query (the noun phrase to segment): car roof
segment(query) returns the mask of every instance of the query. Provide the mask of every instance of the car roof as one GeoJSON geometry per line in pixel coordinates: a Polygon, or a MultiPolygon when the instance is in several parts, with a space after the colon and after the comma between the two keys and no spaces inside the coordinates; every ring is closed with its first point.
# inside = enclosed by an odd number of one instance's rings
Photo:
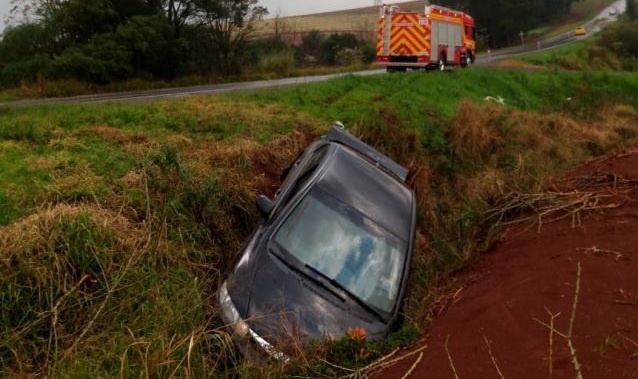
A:
{"type": "Polygon", "coordinates": [[[414,195],[410,189],[394,177],[377,167],[352,149],[337,143],[333,143],[334,153],[330,154],[326,163],[326,167],[316,185],[342,202],[351,206],[404,241],[410,241],[413,219],[414,195]]]}

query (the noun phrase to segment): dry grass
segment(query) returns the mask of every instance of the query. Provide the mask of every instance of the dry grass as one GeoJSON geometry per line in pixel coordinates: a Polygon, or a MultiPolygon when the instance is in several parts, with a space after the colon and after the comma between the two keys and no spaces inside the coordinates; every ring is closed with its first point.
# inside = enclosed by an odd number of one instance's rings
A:
{"type": "Polygon", "coordinates": [[[449,135],[455,154],[462,159],[479,159],[484,160],[489,159],[491,155],[495,153],[499,145],[503,143],[503,139],[499,130],[494,126],[494,122],[503,112],[503,108],[493,105],[479,106],[466,100],[461,102],[458,108],[457,116],[449,126],[449,135]]]}
{"type": "Polygon", "coordinates": [[[530,177],[530,172],[540,183],[545,179],[549,179],[556,171],[582,161],[593,154],[609,150],[610,146],[622,145],[623,140],[634,137],[638,132],[635,127],[637,118],[632,108],[623,106],[604,109],[598,118],[590,121],[576,120],[560,114],[539,114],[490,105],[479,105],[465,102],[460,105],[458,115],[449,127],[449,136],[453,150],[458,157],[467,161],[473,173],[462,178],[459,183],[459,190],[465,193],[477,195],[489,201],[497,196],[516,189],[516,185],[526,183],[530,177]],[[521,154],[516,146],[525,146],[525,152],[521,154]]]}
{"type": "Polygon", "coordinates": [[[147,239],[146,231],[140,229],[123,216],[106,209],[101,209],[95,205],[83,204],[79,205],[59,204],[58,205],[46,206],[29,216],[7,226],[0,228],[0,258],[5,262],[9,262],[15,259],[24,259],[28,262],[49,247],[51,240],[56,237],[53,232],[61,220],[67,218],[76,219],[83,215],[87,216],[89,221],[95,225],[107,228],[113,237],[114,245],[119,249],[127,251],[135,250],[140,244],[144,244],[147,239]],[[21,256],[21,253],[30,252],[31,255],[21,256]]]}

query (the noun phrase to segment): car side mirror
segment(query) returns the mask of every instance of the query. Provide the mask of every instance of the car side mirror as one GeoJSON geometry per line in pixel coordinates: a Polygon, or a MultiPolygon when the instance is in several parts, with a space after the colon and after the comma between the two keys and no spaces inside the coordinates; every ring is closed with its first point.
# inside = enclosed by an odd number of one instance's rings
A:
{"type": "Polygon", "coordinates": [[[261,195],[257,197],[256,201],[256,205],[260,213],[264,218],[268,218],[270,215],[272,211],[273,207],[273,203],[271,199],[264,195],[261,195]]]}

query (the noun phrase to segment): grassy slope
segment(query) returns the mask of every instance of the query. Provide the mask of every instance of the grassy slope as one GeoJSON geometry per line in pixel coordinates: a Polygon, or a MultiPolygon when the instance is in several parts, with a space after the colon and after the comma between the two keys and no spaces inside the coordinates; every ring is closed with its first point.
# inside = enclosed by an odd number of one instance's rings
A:
{"type": "MultiPolygon", "coordinates": [[[[422,322],[436,297],[432,280],[465,263],[489,243],[491,232],[482,221],[488,205],[507,192],[536,189],[552,176],[588,158],[636,141],[638,134],[638,77],[619,73],[526,72],[472,68],[451,73],[415,73],[361,77],[350,76],[316,84],[211,97],[172,100],[143,104],[46,107],[0,111],[0,232],[0,302],[14,306],[0,310],[0,375],[15,376],[38,373],[56,377],[81,376],[199,376],[282,375],[281,366],[249,368],[238,361],[221,329],[214,300],[214,290],[257,218],[252,202],[258,192],[272,193],[280,171],[309,140],[338,118],[357,134],[411,169],[410,183],[419,195],[419,232],[407,308],[408,319],[422,322]],[[504,97],[506,106],[482,100],[487,96],[504,97]]],[[[309,357],[297,370],[309,376],[327,372],[325,366],[309,357]]],[[[342,360],[344,356],[328,356],[332,360],[342,360]]]]}

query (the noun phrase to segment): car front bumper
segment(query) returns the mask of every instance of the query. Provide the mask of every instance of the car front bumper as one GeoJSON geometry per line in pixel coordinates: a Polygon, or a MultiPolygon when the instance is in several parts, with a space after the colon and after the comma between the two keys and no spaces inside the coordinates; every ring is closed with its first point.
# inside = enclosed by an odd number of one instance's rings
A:
{"type": "Polygon", "coordinates": [[[220,288],[218,296],[218,302],[220,306],[222,319],[226,327],[231,331],[234,340],[244,355],[249,359],[254,359],[260,356],[267,356],[272,357],[280,361],[288,362],[290,358],[280,351],[254,331],[250,327],[246,321],[242,319],[228,292],[227,286],[227,282],[223,282],[220,288]]]}

